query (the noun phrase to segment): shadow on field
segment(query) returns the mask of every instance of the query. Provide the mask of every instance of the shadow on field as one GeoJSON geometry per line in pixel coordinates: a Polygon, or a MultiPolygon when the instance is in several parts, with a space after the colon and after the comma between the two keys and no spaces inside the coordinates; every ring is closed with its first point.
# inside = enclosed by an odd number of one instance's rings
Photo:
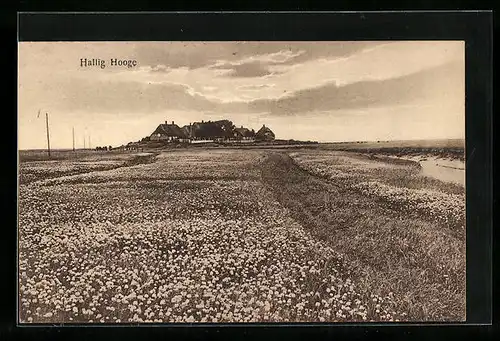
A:
{"type": "Polygon", "coordinates": [[[463,321],[465,317],[465,237],[457,235],[439,223],[408,216],[402,211],[389,206],[383,202],[375,201],[344,184],[317,177],[300,168],[287,154],[270,152],[260,163],[262,179],[281,204],[289,209],[291,216],[315,237],[327,243],[335,250],[345,255],[352,268],[352,273],[361,290],[369,298],[371,293],[384,296],[390,292],[394,293],[398,311],[407,313],[409,321],[463,321]]]}

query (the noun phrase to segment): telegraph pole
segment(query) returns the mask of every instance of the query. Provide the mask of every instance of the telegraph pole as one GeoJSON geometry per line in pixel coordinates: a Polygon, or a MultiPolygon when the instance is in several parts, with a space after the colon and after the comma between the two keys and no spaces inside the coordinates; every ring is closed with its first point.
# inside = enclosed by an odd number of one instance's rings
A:
{"type": "Polygon", "coordinates": [[[46,111],[46,125],[47,141],[48,153],[49,159],[51,155],[50,150],[50,140],[49,127],[48,114],[46,111]]]}
{"type": "Polygon", "coordinates": [[[75,135],[74,126],[72,129],[73,146],[73,152],[75,152],[75,135]]]}

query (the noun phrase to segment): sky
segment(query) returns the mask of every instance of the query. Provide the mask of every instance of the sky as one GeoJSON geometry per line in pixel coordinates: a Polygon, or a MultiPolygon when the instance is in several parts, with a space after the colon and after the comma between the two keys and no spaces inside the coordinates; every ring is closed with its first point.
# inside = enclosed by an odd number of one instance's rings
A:
{"type": "Polygon", "coordinates": [[[20,42],[18,69],[18,149],[46,148],[45,112],[49,115],[51,148],[72,148],[72,128],[75,128],[75,146],[80,149],[89,138],[92,147],[104,145],[118,146],[150,135],[160,123],[173,121],[180,126],[203,120],[230,119],[237,126],[243,126],[257,130],[264,124],[272,129],[279,139],[311,140],[321,142],[465,138],[465,50],[463,41],[354,41],[350,42],[20,42]],[[81,66],[81,58],[103,60],[107,66],[81,66]],[[135,60],[136,66],[111,66],[110,59],[135,60]]]}

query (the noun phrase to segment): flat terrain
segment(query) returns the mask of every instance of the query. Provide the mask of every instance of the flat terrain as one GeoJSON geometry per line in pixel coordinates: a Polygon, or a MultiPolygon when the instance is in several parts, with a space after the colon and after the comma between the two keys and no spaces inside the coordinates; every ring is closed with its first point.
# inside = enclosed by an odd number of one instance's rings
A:
{"type": "Polygon", "coordinates": [[[207,322],[326,321],[465,320],[465,199],[464,186],[423,176],[418,162],[328,149],[209,149],[197,148],[150,154],[119,154],[107,153],[48,161],[21,158],[19,196],[19,306],[21,322],[207,322]]]}
{"type": "Polygon", "coordinates": [[[19,156],[19,183],[23,184],[36,181],[70,175],[80,174],[95,171],[109,170],[139,164],[153,162],[155,156],[159,152],[145,153],[131,153],[83,151],[72,152],[68,151],[53,152],[49,160],[46,152],[42,151],[35,151],[33,152],[21,152],[19,156]]]}

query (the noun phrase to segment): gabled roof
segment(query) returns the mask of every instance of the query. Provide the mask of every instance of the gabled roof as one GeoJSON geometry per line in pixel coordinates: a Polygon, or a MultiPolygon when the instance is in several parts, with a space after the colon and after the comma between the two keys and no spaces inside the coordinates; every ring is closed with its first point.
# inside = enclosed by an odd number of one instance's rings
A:
{"type": "Polygon", "coordinates": [[[245,136],[249,131],[249,129],[241,127],[242,128],[236,128],[234,129],[236,133],[242,136],[245,136]]]}
{"type": "Polygon", "coordinates": [[[152,134],[153,135],[160,134],[166,136],[174,137],[185,138],[187,137],[185,133],[178,125],[174,124],[160,124],[152,134]]]}
{"type": "Polygon", "coordinates": [[[243,137],[251,137],[255,135],[255,133],[250,130],[250,129],[242,127],[238,128],[236,128],[234,129],[237,134],[243,137]]]}
{"type": "Polygon", "coordinates": [[[273,131],[269,128],[264,125],[263,125],[256,134],[256,136],[260,137],[269,136],[275,137],[275,135],[273,131]]]}

